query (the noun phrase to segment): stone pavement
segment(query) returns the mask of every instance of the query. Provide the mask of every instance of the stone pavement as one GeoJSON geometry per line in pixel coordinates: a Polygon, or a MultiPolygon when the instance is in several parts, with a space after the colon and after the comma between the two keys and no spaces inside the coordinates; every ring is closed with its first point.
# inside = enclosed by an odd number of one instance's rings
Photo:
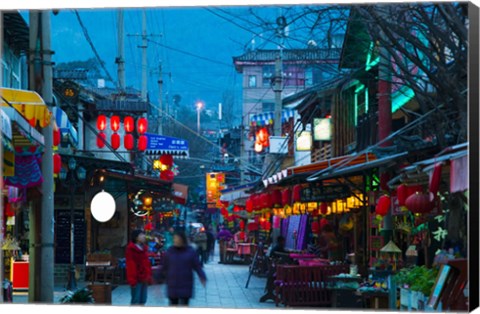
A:
{"type": "MultiPolygon", "coordinates": [[[[218,264],[218,254],[213,260],[203,266],[207,276],[207,284],[204,289],[195,273],[195,280],[194,296],[190,301],[190,307],[203,308],[221,308],[268,309],[272,309],[276,308],[274,303],[270,300],[265,303],[260,303],[259,300],[264,293],[266,278],[259,278],[252,275],[247,289],[245,287],[249,272],[249,265],[244,265],[218,264]]],[[[168,306],[168,300],[166,296],[166,285],[153,285],[148,287],[148,296],[146,306],[155,307],[161,307],[168,306]]],[[[130,287],[127,285],[121,285],[112,290],[112,305],[117,306],[126,306],[130,305],[130,287]]],[[[14,292],[13,303],[20,304],[28,304],[28,293],[14,292]]],[[[65,289],[61,286],[56,286],[54,294],[54,303],[59,303],[59,299],[65,294],[65,289]]],[[[87,283],[78,282],[78,287],[84,287],[87,283]]]]}
{"type": "MultiPolygon", "coordinates": [[[[197,275],[195,273],[195,281],[194,296],[190,301],[190,307],[205,308],[233,308],[256,309],[272,309],[276,307],[272,300],[265,303],[258,302],[260,298],[264,293],[266,278],[259,278],[252,275],[249,283],[249,287],[245,288],[246,282],[248,278],[248,265],[232,265],[218,264],[218,255],[214,260],[203,266],[207,276],[207,284],[205,288],[201,285],[197,275]]],[[[168,306],[168,300],[166,296],[166,285],[153,285],[149,287],[146,306],[168,306]]],[[[113,290],[112,295],[112,305],[116,305],[121,306],[130,304],[130,287],[127,285],[122,285],[113,290]]]]}

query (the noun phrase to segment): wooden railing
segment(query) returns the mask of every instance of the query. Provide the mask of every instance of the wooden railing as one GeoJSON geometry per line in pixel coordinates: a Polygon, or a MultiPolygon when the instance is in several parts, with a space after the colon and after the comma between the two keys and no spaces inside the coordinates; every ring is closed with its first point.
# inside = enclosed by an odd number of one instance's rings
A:
{"type": "Polygon", "coordinates": [[[325,160],[332,158],[332,148],[331,144],[328,144],[319,149],[314,149],[316,150],[312,151],[312,163],[320,161],[325,160]]]}

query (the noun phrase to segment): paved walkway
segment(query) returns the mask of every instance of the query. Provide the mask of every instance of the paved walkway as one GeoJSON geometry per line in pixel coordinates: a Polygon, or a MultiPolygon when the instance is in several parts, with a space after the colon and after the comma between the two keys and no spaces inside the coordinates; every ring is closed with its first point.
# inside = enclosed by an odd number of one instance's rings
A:
{"type": "MultiPolygon", "coordinates": [[[[218,263],[218,254],[214,260],[203,266],[207,276],[207,284],[205,288],[201,285],[197,275],[195,273],[195,281],[194,296],[191,300],[190,307],[205,308],[231,308],[260,309],[272,309],[276,307],[272,300],[265,303],[258,302],[260,298],[264,293],[266,278],[251,277],[248,288],[245,288],[248,277],[248,265],[227,265],[218,263]]],[[[156,307],[159,306],[168,306],[168,300],[166,296],[166,285],[153,285],[149,286],[148,295],[146,306],[156,307]]],[[[127,285],[120,285],[112,291],[112,305],[117,306],[126,306],[130,305],[130,287],[127,285]]],[[[28,294],[15,292],[13,302],[19,304],[24,304],[28,303],[28,294]]],[[[60,286],[55,287],[54,298],[54,303],[59,303],[59,299],[65,294],[64,288],[60,286]]],[[[78,283],[78,287],[83,287],[87,283],[78,283]]]]}

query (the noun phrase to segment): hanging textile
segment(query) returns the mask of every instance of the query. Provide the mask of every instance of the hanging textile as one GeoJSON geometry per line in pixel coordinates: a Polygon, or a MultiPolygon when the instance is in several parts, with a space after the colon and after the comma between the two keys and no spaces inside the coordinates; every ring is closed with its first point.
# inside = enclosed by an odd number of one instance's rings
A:
{"type": "Polygon", "coordinates": [[[469,184],[468,177],[469,179],[468,168],[468,155],[463,157],[451,160],[450,179],[450,192],[452,193],[459,192],[463,192],[469,188],[469,184]]]}
{"type": "Polygon", "coordinates": [[[40,185],[43,181],[40,165],[40,157],[36,156],[15,156],[15,175],[10,177],[6,177],[6,183],[11,186],[21,188],[27,188],[34,187],[40,185]]]}

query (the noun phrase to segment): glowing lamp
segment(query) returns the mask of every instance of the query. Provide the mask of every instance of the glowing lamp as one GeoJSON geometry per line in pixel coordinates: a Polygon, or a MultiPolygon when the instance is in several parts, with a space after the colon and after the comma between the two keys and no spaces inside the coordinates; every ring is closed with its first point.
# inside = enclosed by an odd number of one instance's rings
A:
{"type": "Polygon", "coordinates": [[[110,126],[112,130],[112,131],[117,132],[119,130],[120,126],[120,117],[116,115],[113,115],[110,120],[110,126]]]}
{"type": "Polygon", "coordinates": [[[150,207],[152,205],[153,201],[152,197],[148,196],[144,198],[143,202],[144,206],[150,207]]]}
{"type": "Polygon", "coordinates": [[[97,119],[97,129],[100,131],[104,131],[106,129],[107,123],[107,117],[104,115],[99,115],[97,119]]]}
{"type": "Polygon", "coordinates": [[[148,122],[147,119],[142,117],[143,118],[139,118],[137,122],[137,130],[139,134],[144,134],[147,130],[148,126],[148,122]]]}
{"type": "Polygon", "coordinates": [[[113,216],[115,212],[116,208],[116,204],[114,199],[112,195],[107,192],[103,191],[94,196],[91,202],[91,212],[95,220],[99,222],[106,222],[110,220],[113,216]]]}
{"type": "Polygon", "coordinates": [[[125,131],[129,133],[133,131],[135,127],[135,123],[133,117],[129,116],[128,116],[124,118],[124,127],[125,131]]]}
{"type": "Polygon", "coordinates": [[[167,154],[160,156],[160,161],[162,164],[170,167],[173,166],[173,159],[172,155],[168,154],[167,154]]]}

